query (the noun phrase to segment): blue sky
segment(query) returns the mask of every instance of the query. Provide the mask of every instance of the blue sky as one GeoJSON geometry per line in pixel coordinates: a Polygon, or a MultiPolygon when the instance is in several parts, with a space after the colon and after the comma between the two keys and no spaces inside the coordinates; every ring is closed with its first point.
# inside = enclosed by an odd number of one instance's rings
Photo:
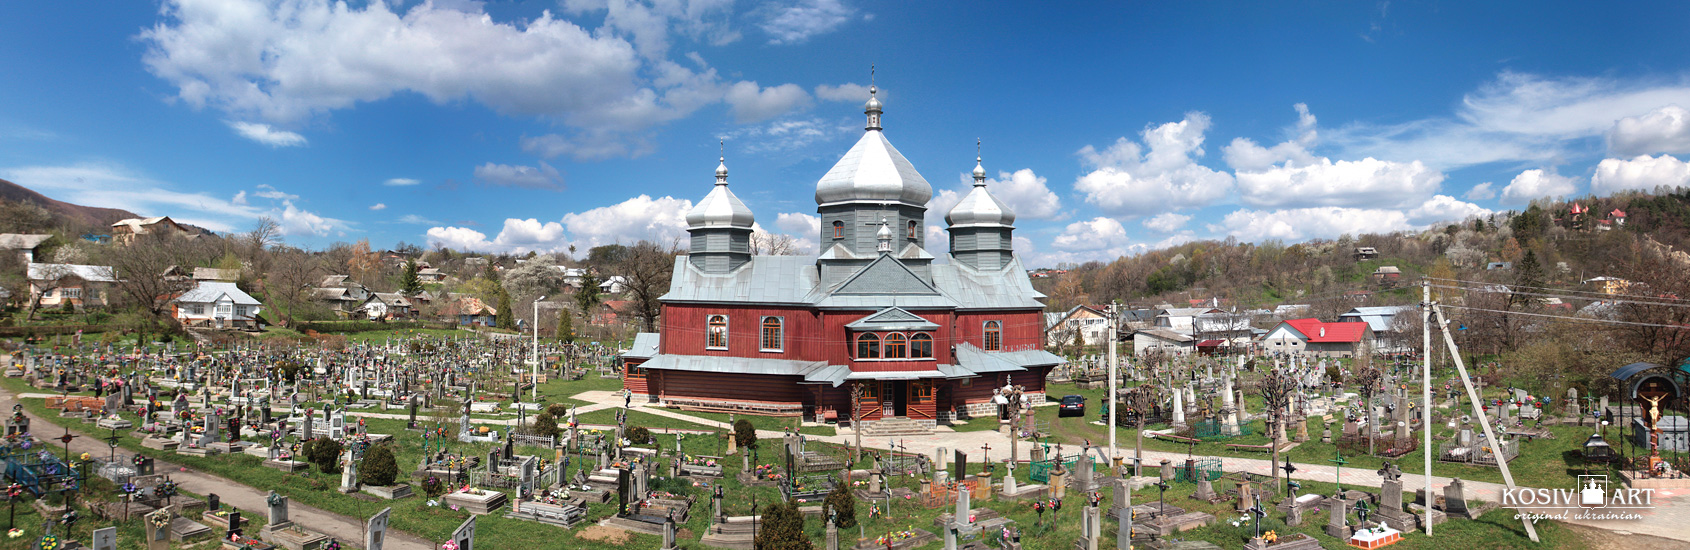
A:
{"type": "Polygon", "coordinates": [[[1690,73],[1682,38],[1690,7],[1685,3],[1494,2],[1139,3],[879,2],[860,0],[621,0],[373,2],[330,3],[319,0],[173,0],[106,3],[6,2],[0,12],[0,176],[62,200],[172,217],[219,231],[245,231],[262,215],[281,220],[289,244],[313,248],[367,237],[378,247],[404,242],[491,251],[553,250],[684,236],[684,211],[709,191],[722,139],[734,191],[753,209],[763,230],[792,235],[814,250],[814,183],[861,133],[870,65],[886,102],[886,135],[934,184],[929,248],[943,251],[942,213],[961,196],[979,137],[992,190],[1018,212],[1017,248],[1031,266],[1110,258],[1193,239],[1302,240],[1405,229],[1521,206],[1531,199],[1690,184],[1690,73]]]}

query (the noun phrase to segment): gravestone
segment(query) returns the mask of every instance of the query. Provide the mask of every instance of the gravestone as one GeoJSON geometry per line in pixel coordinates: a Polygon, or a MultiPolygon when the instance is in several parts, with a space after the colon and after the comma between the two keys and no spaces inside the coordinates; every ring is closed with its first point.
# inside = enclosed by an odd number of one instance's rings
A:
{"type": "Polygon", "coordinates": [[[456,542],[459,550],[473,550],[473,546],[475,534],[475,524],[477,516],[472,515],[455,531],[451,537],[452,541],[456,542]]]}
{"type": "Polygon", "coordinates": [[[1238,499],[1236,503],[1235,511],[1242,513],[1249,510],[1254,499],[1255,494],[1254,490],[1255,488],[1253,483],[1246,481],[1240,481],[1237,486],[1238,499]]]}
{"type": "Polygon", "coordinates": [[[288,507],[289,501],[288,497],[279,494],[272,490],[266,497],[266,501],[268,509],[268,529],[272,531],[291,525],[288,507]]]}
{"type": "Polygon", "coordinates": [[[173,508],[167,507],[146,515],[144,521],[146,532],[147,550],[170,550],[170,535],[172,520],[174,519],[173,508]]]}
{"type": "Polygon", "coordinates": [[[1160,477],[1162,482],[1171,482],[1174,477],[1174,469],[1172,463],[1169,459],[1162,459],[1160,463],[1160,477]]]}
{"type": "Polygon", "coordinates": [[[386,529],[387,529],[391,507],[384,509],[369,519],[365,527],[365,550],[382,550],[384,542],[386,529]]]}
{"type": "Polygon", "coordinates": [[[1128,479],[1116,479],[1116,498],[1113,503],[1117,521],[1117,550],[1131,550],[1131,536],[1133,524],[1132,512],[1131,493],[1128,479]]]}
{"type": "MultiPolygon", "coordinates": [[[[663,545],[660,550],[676,550],[676,524],[673,517],[667,517],[664,522],[662,531],[663,545]]],[[[380,550],[378,549],[370,549],[373,550],[380,550]]]]}
{"type": "Polygon", "coordinates": [[[1444,510],[1447,517],[1458,517],[1466,519],[1473,519],[1470,514],[1464,494],[1464,482],[1458,478],[1454,478],[1444,489],[1445,505],[1444,510]]]}
{"type": "Polygon", "coordinates": [[[1566,395],[1567,403],[1566,410],[1568,416],[1580,419],[1581,423],[1583,419],[1581,412],[1578,395],[1578,390],[1575,388],[1569,388],[1566,395]]]}
{"type": "Polygon", "coordinates": [[[1325,531],[1328,535],[1338,539],[1347,541],[1352,534],[1350,529],[1347,525],[1346,510],[1346,504],[1344,500],[1339,498],[1328,498],[1327,502],[1329,514],[1329,522],[1325,527],[1325,531]]]}
{"type": "Polygon", "coordinates": [[[93,531],[91,539],[93,550],[117,550],[116,537],[116,527],[108,527],[93,531]]]}
{"type": "Polygon", "coordinates": [[[221,501],[219,495],[212,493],[207,495],[207,505],[206,507],[208,511],[217,511],[221,509],[221,501]]]}
{"type": "MultiPolygon", "coordinates": [[[[1215,497],[1213,489],[1212,483],[1207,477],[1199,476],[1195,493],[1193,494],[1193,498],[1201,500],[1211,500],[1215,497]]],[[[1119,494],[1119,488],[1116,493],[1119,494]]]]}

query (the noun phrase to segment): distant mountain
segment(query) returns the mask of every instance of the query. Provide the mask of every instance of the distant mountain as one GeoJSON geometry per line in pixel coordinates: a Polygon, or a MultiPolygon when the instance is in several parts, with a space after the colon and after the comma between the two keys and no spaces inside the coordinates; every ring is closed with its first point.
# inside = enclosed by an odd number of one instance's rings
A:
{"type": "Polygon", "coordinates": [[[141,217],[131,212],[119,209],[92,207],[73,204],[53,199],[11,181],[0,179],[0,199],[17,202],[26,202],[35,204],[52,214],[56,222],[73,227],[109,227],[112,223],[124,219],[141,217]]]}

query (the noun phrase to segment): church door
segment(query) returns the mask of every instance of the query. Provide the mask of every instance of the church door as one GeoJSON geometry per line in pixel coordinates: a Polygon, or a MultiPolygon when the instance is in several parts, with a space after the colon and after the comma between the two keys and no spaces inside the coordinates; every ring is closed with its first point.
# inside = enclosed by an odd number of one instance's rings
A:
{"type": "Polygon", "coordinates": [[[907,411],[909,387],[909,381],[888,381],[887,399],[892,402],[891,409],[896,417],[907,417],[908,413],[907,411]]]}

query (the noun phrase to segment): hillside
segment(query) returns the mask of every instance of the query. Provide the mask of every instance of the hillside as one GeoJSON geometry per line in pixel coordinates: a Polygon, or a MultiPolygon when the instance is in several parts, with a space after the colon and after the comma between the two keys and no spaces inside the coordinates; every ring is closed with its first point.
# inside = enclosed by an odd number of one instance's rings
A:
{"type": "Polygon", "coordinates": [[[1651,193],[1630,192],[1604,197],[1585,197],[1561,201],[1537,200],[1522,211],[1507,211],[1421,231],[1362,235],[1292,244],[1278,242],[1198,241],[1110,261],[1081,264],[1036,280],[1035,287],[1047,294],[1050,310],[1062,311],[1077,304],[1119,302],[1144,307],[1218,299],[1226,307],[1269,308],[1282,304],[1301,304],[1341,311],[1360,304],[1388,305],[1418,302],[1418,289],[1407,289],[1423,276],[1520,285],[1522,276],[1548,287],[1587,290],[1585,281],[1602,275],[1658,285],[1651,262],[1663,252],[1679,256],[1690,247],[1690,188],[1651,193]],[[1381,266],[1395,266],[1401,273],[1394,281],[1381,281],[1373,275],[1381,266]],[[1515,264],[1534,263],[1539,273],[1518,273],[1515,264]],[[1360,248],[1373,249],[1368,258],[1357,257],[1360,248]],[[1324,308],[1322,302],[1340,302],[1324,308]]]}
{"type": "Polygon", "coordinates": [[[0,200],[21,203],[32,203],[47,211],[53,218],[54,225],[78,228],[105,227],[121,219],[141,217],[133,213],[119,209],[82,206],[53,199],[11,181],[0,179],[0,200]]]}

